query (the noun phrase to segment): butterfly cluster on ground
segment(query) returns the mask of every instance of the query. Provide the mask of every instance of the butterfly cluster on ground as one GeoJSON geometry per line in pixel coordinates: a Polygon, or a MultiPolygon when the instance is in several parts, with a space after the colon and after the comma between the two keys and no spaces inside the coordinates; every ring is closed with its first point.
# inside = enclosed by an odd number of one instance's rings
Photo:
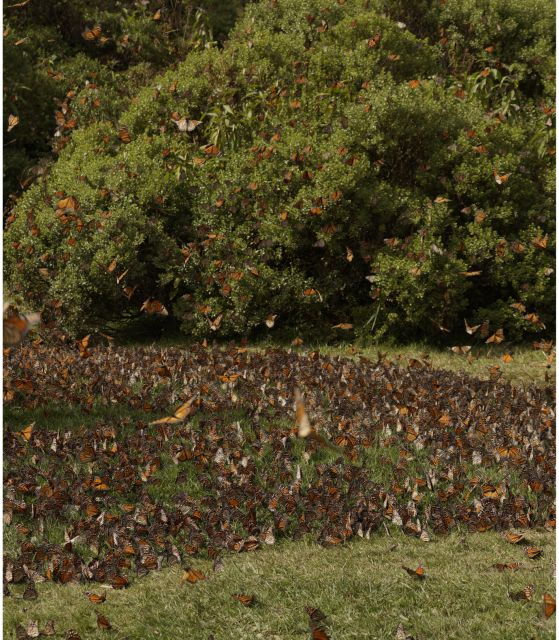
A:
{"type": "MultiPolygon", "coordinates": [[[[4,434],[4,526],[16,529],[20,551],[4,556],[5,591],[25,589],[31,599],[36,581],[92,583],[89,600],[100,605],[104,597],[95,584],[124,590],[135,579],[173,564],[183,567],[183,583],[194,584],[207,578],[191,561],[197,557],[211,557],[217,567],[223,552],[249,553],[280,540],[310,536],[327,547],[394,526],[423,541],[461,526],[473,532],[503,531],[508,543],[523,546],[527,563],[538,563],[542,551],[530,542],[529,527],[555,528],[555,461],[554,394],[536,386],[522,388],[494,380],[480,380],[432,368],[426,360],[395,364],[379,354],[378,362],[277,349],[251,350],[245,346],[209,347],[206,342],[182,348],[104,346],[93,338],[55,343],[37,341],[4,350],[4,403],[10,411],[4,434]],[[61,429],[50,412],[56,404],[75,407],[76,428],[61,429]],[[64,531],[64,543],[54,543],[45,536],[45,523],[54,519],[64,531]],[[41,418],[29,423],[16,422],[17,411],[40,411],[41,418]],[[160,498],[157,492],[165,477],[173,477],[171,494],[160,498]],[[109,417],[111,407],[126,407],[129,415],[109,417]],[[193,478],[200,491],[191,492],[193,478]]],[[[309,626],[315,640],[328,638],[328,631],[313,609],[309,626]]],[[[423,566],[402,566],[412,580],[430,579],[423,566]]],[[[231,594],[243,607],[257,603],[254,594],[231,594]]],[[[515,563],[495,562],[495,571],[515,571],[515,563]]],[[[109,629],[102,617],[98,619],[99,628],[109,629]]]]}

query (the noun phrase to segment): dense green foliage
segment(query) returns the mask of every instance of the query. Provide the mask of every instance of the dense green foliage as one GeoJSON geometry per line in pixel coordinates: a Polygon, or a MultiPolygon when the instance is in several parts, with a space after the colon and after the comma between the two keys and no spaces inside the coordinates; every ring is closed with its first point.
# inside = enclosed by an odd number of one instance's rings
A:
{"type": "MultiPolygon", "coordinates": [[[[463,335],[465,318],[492,333],[502,327],[508,340],[552,329],[554,310],[553,267],[554,239],[554,7],[545,0],[400,2],[396,0],[264,0],[247,8],[223,46],[186,46],[183,62],[154,78],[149,43],[118,73],[102,59],[78,54],[63,63],[65,78],[81,78],[80,89],[65,98],[67,113],[59,126],[57,163],[23,194],[9,217],[5,253],[7,286],[33,303],[57,308],[62,324],[75,333],[105,321],[138,314],[146,298],[161,301],[185,331],[194,335],[247,333],[263,325],[268,315],[277,315],[276,324],[316,331],[321,324],[352,323],[357,332],[405,338],[463,335]]],[[[139,36],[147,34],[146,20],[138,23],[139,36]]]]}
{"type": "Polygon", "coordinates": [[[190,50],[203,47],[214,38],[223,40],[243,5],[245,0],[235,0],[225,4],[210,0],[164,0],[155,7],[142,0],[124,0],[113,4],[99,0],[34,0],[26,3],[13,3],[4,9],[4,121],[11,113],[19,118],[21,123],[6,135],[4,166],[4,196],[15,194],[30,183],[37,174],[36,163],[40,162],[43,171],[53,149],[55,153],[63,146],[64,140],[51,140],[58,123],[59,133],[69,134],[75,126],[84,126],[93,121],[101,121],[109,115],[115,116],[129,99],[158,72],[167,68],[183,58],[190,50]],[[55,109],[63,112],[66,117],[55,121],[55,109]],[[79,102],[87,97],[85,107],[79,102]]]}

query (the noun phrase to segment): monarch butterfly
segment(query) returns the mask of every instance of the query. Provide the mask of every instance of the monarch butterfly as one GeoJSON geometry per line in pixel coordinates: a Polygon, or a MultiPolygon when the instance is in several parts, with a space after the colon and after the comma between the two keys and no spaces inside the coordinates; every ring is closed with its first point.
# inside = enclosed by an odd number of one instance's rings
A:
{"type": "Polygon", "coordinates": [[[106,601],[106,593],[99,595],[95,593],[90,592],[86,592],[86,595],[90,601],[94,604],[100,604],[106,601]]]}
{"type": "Polygon", "coordinates": [[[127,128],[123,127],[120,127],[118,131],[118,136],[121,142],[127,144],[131,142],[131,136],[127,128]]]}
{"type": "Polygon", "coordinates": [[[415,569],[411,569],[403,565],[402,564],[402,569],[403,569],[411,576],[418,579],[422,580],[426,578],[426,574],[424,568],[420,566],[415,569]]]}
{"type": "Polygon", "coordinates": [[[97,24],[90,29],[86,27],[83,33],[82,31],[82,36],[85,40],[90,41],[96,40],[101,37],[102,30],[101,26],[97,24]]]}
{"type": "Polygon", "coordinates": [[[529,601],[532,599],[535,592],[535,585],[532,584],[525,587],[521,590],[517,592],[511,593],[510,592],[509,596],[512,600],[519,601],[524,600],[529,601]]]}
{"type": "Polygon", "coordinates": [[[311,426],[302,400],[302,396],[298,389],[295,391],[296,413],[296,422],[298,429],[298,436],[301,438],[307,438],[309,437],[315,440],[320,444],[337,452],[342,453],[344,451],[316,432],[311,426]]]}
{"type": "Polygon", "coordinates": [[[192,568],[188,567],[183,573],[182,580],[184,582],[186,581],[192,584],[194,584],[199,581],[206,579],[206,576],[201,572],[192,568]]]}
{"type": "Polygon", "coordinates": [[[40,313],[34,313],[27,315],[21,315],[11,307],[10,303],[4,303],[3,331],[3,342],[5,346],[14,346],[20,343],[25,337],[30,330],[40,322],[41,318],[40,313]]]}
{"type": "Polygon", "coordinates": [[[149,315],[157,314],[165,317],[169,315],[167,310],[163,304],[160,301],[149,298],[141,305],[140,311],[145,311],[149,315]]]}
{"type": "Polygon", "coordinates": [[[92,484],[94,489],[98,491],[104,491],[109,489],[109,486],[104,479],[98,476],[95,476],[95,477],[92,484]]]}
{"type": "Polygon", "coordinates": [[[18,432],[24,439],[27,443],[31,440],[32,435],[35,424],[35,422],[32,423],[26,426],[18,432]]]}
{"type": "Polygon", "coordinates": [[[531,559],[535,559],[541,556],[543,552],[543,550],[533,546],[530,546],[526,548],[526,555],[531,559]]]}
{"type": "Polygon", "coordinates": [[[502,328],[500,328],[492,335],[486,340],[486,344],[492,344],[490,343],[500,344],[504,339],[504,333],[502,328]]]}
{"type": "Polygon", "coordinates": [[[503,535],[508,543],[513,544],[517,544],[525,540],[525,536],[523,534],[519,534],[512,532],[507,532],[503,535]]]}
{"type": "Polygon", "coordinates": [[[123,589],[127,587],[128,587],[129,583],[128,579],[126,577],[119,575],[115,575],[112,580],[111,583],[113,589],[123,589]]]}
{"type": "Polygon", "coordinates": [[[112,628],[111,624],[108,619],[104,615],[97,613],[97,625],[99,629],[105,630],[109,630],[112,628]]]}
{"type": "Polygon", "coordinates": [[[247,607],[251,606],[256,603],[255,602],[256,600],[254,595],[242,594],[232,594],[232,597],[238,600],[242,605],[247,607]]]}
{"type": "Polygon", "coordinates": [[[196,410],[192,407],[195,397],[193,397],[178,408],[175,412],[173,416],[162,418],[158,420],[150,422],[150,424],[175,424],[183,421],[196,410]]]}
{"type": "Polygon", "coordinates": [[[94,448],[90,445],[86,445],[79,454],[80,461],[85,463],[90,462],[95,458],[95,452],[94,448]]]}
{"type": "Polygon", "coordinates": [[[555,598],[551,595],[547,593],[543,594],[543,605],[544,615],[547,620],[555,612],[556,608],[556,602],[555,598]]]}

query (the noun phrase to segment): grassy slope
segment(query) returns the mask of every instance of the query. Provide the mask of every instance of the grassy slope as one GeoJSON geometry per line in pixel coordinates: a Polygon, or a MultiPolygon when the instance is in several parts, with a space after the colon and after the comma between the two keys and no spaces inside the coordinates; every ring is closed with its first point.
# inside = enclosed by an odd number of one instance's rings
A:
{"type": "MultiPolygon", "coordinates": [[[[96,627],[95,609],[108,617],[113,626],[112,638],[173,639],[181,637],[205,639],[260,638],[293,639],[310,637],[304,606],[319,606],[328,616],[332,640],[356,638],[393,638],[397,625],[402,622],[407,632],[420,639],[466,638],[509,639],[554,637],[555,618],[542,619],[542,593],[554,593],[555,534],[531,530],[529,540],[545,550],[542,559],[527,560],[522,547],[509,545],[497,533],[467,534],[454,533],[425,543],[392,530],[391,535],[382,535],[329,550],[303,541],[284,543],[253,554],[226,555],[224,572],[213,574],[210,561],[194,560],[192,565],[208,575],[208,580],[194,585],[180,583],[181,570],[176,566],[134,581],[130,589],[123,592],[109,590],[106,603],[94,607],[84,595],[88,589],[100,593],[96,586],[38,584],[38,601],[21,600],[21,587],[11,587],[13,596],[5,600],[4,617],[5,637],[14,637],[15,625],[38,619],[40,629],[49,618],[54,618],[58,634],[75,627],[84,639],[108,636],[96,627]],[[537,588],[532,602],[514,602],[507,595],[531,583],[537,588]],[[401,569],[402,563],[414,568],[422,563],[430,577],[422,583],[411,578],[401,569]],[[524,568],[514,573],[500,573],[490,567],[494,562],[520,561],[524,568]],[[230,596],[234,593],[255,594],[259,602],[254,608],[245,608],[230,596]]],[[[515,352],[513,363],[501,366],[515,383],[530,382],[525,374],[539,370],[536,366],[544,360],[541,353],[526,349],[515,352]]],[[[76,416],[73,410],[60,409],[58,413],[49,410],[48,423],[54,419],[61,429],[68,429],[101,416],[76,416]]],[[[466,360],[454,354],[430,350],[433,366],[469,371],[466,360]]],[[[9,411],[5,419],[11,424],[39,418],[43,410],[32,416],[9,411]]],[[[404,357],[419,357],[426,349],[421,346],[397,350],[404,357]]],[[[475,362],[479,371],[496,363],[496,353],[475,362]]],[[[12,529],[5,539],[5,548],[11,550],[21,541],[12,529]]],[[[347,346],[320,348],[322,352],[349,355],[347,346]]],[[[55,542],[64,535],[54,524],[48,538],[55,542]]],[[[167,482],[162,478],[159,498],[164,501],[167,482]]],[[[370,348],[361,355],[376,357],[376,350],[370,348]]],[[[387,357],[395,359],[395,349],[387,357]]]]}

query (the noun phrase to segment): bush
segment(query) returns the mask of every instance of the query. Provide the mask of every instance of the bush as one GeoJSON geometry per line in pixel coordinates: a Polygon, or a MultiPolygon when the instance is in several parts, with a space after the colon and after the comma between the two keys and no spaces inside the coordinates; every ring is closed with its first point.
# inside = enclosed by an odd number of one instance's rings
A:
{"type": "Polygon", "coordinates": [[[201,3],[209,6],[209,13],[188,0],[166,2],[156,11],[135,0],[127,0],[112,8],[102,1],[35,0],[22,6],[15,4],[5,7],[4,50],[4,120],[7,128],[9,115],[19,117],[19,124],[6,134],[7,145],[4,160],[4,193],[14,197],[45,169],[53,158],[50,152],[61,150],[75,129],[107,119],[116,120],[125,103],[153,78],[158,69],[165,69],[184,57],[187,51],[203,47],[213,38],[211,26],[215,23],[222,37],[231,24],[232,16],[242,8],[242,1],[228,3],[226,8],[215,7],[213,0],[201,3]]]}
{"type": "Polygon", "coordinates": [[[62,309],[64,326],[77,333],[109,320],[138,314],[147,299],[159,300],[191,335],[242,334],[264,326],[269,315],[277,315],[276,323],[310,333],[339,322],[355,321],[357,332],[368,333],[372,325],[363,321],[375,315],[374,333],[405,338],[462,333],[464,321],[490,320],[492,330],[502,327],[512,339],[553,324],[553,288],[550,273],[553,253],[551,105],[515,86],[522,98],[513,115],[494,110],[495,95],[457,87],[458,77],[447,78],[448,60],[439,44],[419,39],[406,28],[359,1],[279,0],[250,5],[221,51],[213,47],[191,52],[182,63],[143,88],[125,110],[117,97],[108,97],[104,118],[72,134],[48,177],[25,193],[9,221],[5,261],[7,285],[37,302],[62,309]]]}

